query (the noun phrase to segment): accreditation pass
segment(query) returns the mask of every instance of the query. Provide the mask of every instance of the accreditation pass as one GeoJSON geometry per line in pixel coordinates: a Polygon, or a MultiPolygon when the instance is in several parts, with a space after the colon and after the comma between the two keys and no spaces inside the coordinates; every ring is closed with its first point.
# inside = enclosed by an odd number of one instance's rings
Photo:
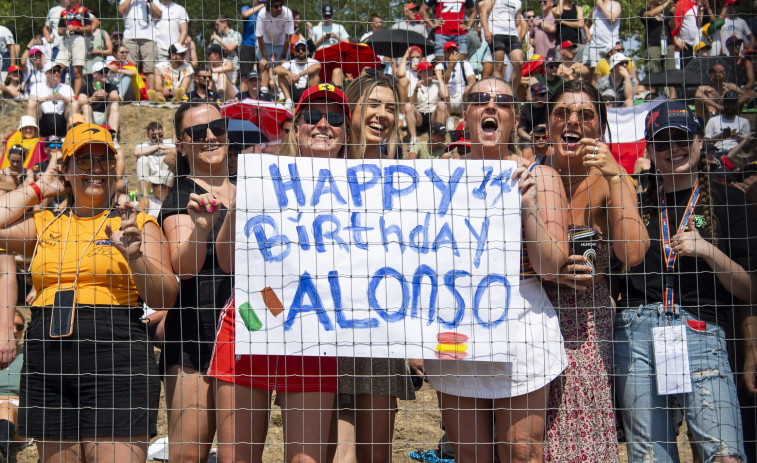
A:
{"type": "Polygon", "coordinates": [[[684,325],[657,327],[652,329],[655,361],[655,367],[658,395],[666,395],[692,392],[691,378],[687,346],[687,334],[684,325]]]}

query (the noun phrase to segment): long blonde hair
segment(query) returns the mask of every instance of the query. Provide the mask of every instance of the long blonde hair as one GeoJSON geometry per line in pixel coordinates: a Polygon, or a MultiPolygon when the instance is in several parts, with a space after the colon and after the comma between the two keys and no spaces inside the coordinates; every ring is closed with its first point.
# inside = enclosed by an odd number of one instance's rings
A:
{"type": "MultiPolygon", "coordinates": [[[[361,104],[376,87],[385,87],[391,89],[393,96],[393,101],[398,105],[400,104],[398,86],[396,79],[392,76],[379,72],[377,72],[372,75],[368,74],[363,75],[351,82],[346,91],[346,96],[349,103],[351,114],[355,117],[357,105],[361,104]]],[[[359,158],[362,158],[365,152],[366,146],[365,133],[364,129],[365,123],[365,113],[361,111],[361,120],[356,122],[355,127],[360,129],[359,140],[353,140],[350,132],[350,145],[347,152],[352,153],[356,150],[359,158]]],[[[389,138],[386,140],[387,144],[387,152],[392,158],[396,152],[396,147],[399,141],[399,135],[396,120],[393,127],[391,128],[389,138]]]]}

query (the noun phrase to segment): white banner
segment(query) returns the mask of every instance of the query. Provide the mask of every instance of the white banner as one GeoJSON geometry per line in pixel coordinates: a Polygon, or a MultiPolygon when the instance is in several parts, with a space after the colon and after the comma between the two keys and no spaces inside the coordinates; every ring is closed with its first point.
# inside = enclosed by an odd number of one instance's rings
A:
{"type": "Polygon", "coordinates": [[[507,322],[522,315],[524,306],[519,294],[521,230],[519,191],[511,176],[517,164],[507,161],[416,160],[412,161],[320,159],[254,155],[240,156],[237,196],[236,249],[236,354],[419,358],[448,358],[508,361],[507,322]]]}

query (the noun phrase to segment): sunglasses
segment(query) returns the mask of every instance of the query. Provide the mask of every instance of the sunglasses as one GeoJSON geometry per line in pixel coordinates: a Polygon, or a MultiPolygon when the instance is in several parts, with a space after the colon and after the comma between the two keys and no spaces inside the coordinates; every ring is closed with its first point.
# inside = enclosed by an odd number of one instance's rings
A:
{"type": "Polygon", "coordinates": [[[227,119],[218,119],[206,124],[200,124],[184,128],[183,132],[190,137],[193,142],[199,142],[207,140],[207,132],[209,128],[215,137],[225,136],[227,132],[227,119]]]}
{"type": "Polygon", "coordinates": [[[156,140],[156,139],[160,139],[164,137],[164,134],[162,133],[156,133],[152,135],[151,134],[151,139],[156,140]]]}
{"type": "Polygon", "coordinates": [[[549,63],[548,65],[547,63],[547,68],[551,69],[555,69],[559,67],[559,63],[549,63]]]}
{"type": "Polygon", "coordinates": [[[535,135],[531,138],[533,138],[533,140],[546,140],[549,138],[545,135],[535,135]]]}
{"type": "Polygon", "coordinates": [[[195,77],[201,80],[207,80],[205,81],[212,79],[212,76],[198,75],[195,76],[195,77]]]}
{"type": "Polygon", "coordinates": [[[295,48],[295,52],[305,52],[307,51],[307,47],[301,45],[295,48]]]}
{"type": "Polygon", "coordinates": [[[673,133],[668,136],[656,139],[651,142],[655,152],[664,152],[672,149],[672,145],[675,144],[680,148],[689,149],[695,140],[691,135],[685,132],[679,132],[677,133],[673,133]]]}
{"type": "Polygon", "coordinates": [[[20,332],[24,330],[25,326],[24,324],[14,324],[14,327],[16,332],[20,332]]]}
{"type": "Polygon", "coordinates": [[[51,71],[52,74],[60,74],[62,71],[62,69],[58,67],[54,68],[51,71]]]}
{"type": "Polygon", "coordinates": [[[345,115],[340,112],[329,112],[326,114],[318,110],[308,110],[303,112],[303,121],[309,125],[316,125],[325,117],[326,117],[328,124],[333,127],[339,127],[343,125],[345,121],[345,115]]]}
{"type": "Polygon", "coordinates": [[[535,18],[535,16],[533,15],[528,15],[524,18],[527,20],[531,20],[535,18]]]}
{"type": "Polygon", "coordinates": [[[508,108],[512,109],[512,105],[517,101],[514,96],[506,94],[496,94],[485,92],[475,92],[467,95],[466,100],[469,104],[480,105],[486,105],[493,101],[499,108],[508,108]]]}
{"type": "Polygon", "coordinates": [[[52,144],[48,144],[47,147],[49,149],[62,149],[62,144],[60,143],[50,143],[52,144]]]}
{"type": "Polygon", "coordinates": [[[449,133],[451,143],[454,143],[464,138],[465,138],[465,131],[463,130],[454,130],[449,133]]]}
{"type": "Polygon", "coordinates": [[[115,156],[111,154],[104,155],[95,157],[94,156],[82,155],[75,158],[76,165],[80,170],[90,172],[96,159],[100,166],[105,171],[110,171],[116,169],[117,160],[115,156]]]}
{"type": "Polygon", "coordinates": [[[589,109],[583,109],[573,110],[563,106],[563,107],[554,108],[551,113],[555,118],[561,121],[567,121],[571,118],[573,114],[576,114],[580,122],[589,122],[594,120],[596,116],[595,112],[589,109]]]}

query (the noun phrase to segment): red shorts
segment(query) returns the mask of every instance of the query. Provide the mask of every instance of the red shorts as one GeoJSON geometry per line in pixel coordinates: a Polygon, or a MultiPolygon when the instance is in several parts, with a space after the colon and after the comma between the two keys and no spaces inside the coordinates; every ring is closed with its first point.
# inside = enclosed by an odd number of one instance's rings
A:
{"type": "Polygon", "coordinates": [[[217,379],[239,385],[260,389],[296,392],[337,392],[337,362],[335,357],[319,357],[268,355],[249,355],[235,356],[235,308],[227,306],[221,314],[215,344],[208,375],[217,379]]]}

